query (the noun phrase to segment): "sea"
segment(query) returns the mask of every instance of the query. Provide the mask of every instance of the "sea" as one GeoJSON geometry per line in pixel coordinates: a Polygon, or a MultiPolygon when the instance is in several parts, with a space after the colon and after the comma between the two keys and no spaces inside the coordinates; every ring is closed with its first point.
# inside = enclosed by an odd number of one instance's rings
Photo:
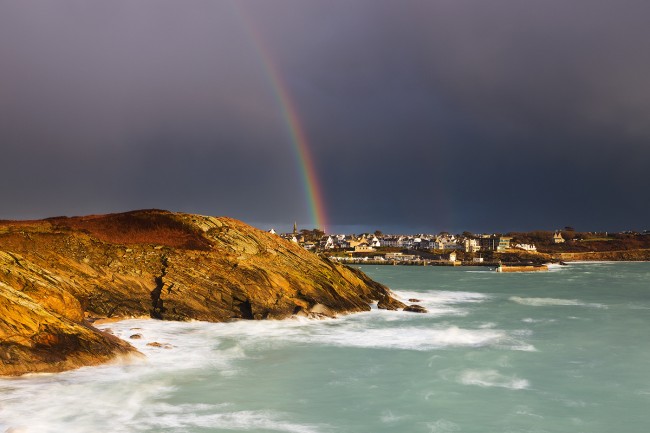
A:
{"type": "Polygon", "coordinates": [[[400,299],[424,306],[428,313],[377,310],[325,320],[239,321],[230,323],[166,322],[151,320],[128,320],[100,326],[133,343],[146,357],[128,364],[105,365],[56,374],[41,374],[0,380],[0,432],[61,433],[201,432],[312,433],[378,432],[421,433],[465,432],[534,433],[647,433],[650,429],[650,263],[589,263],[553,266],[549,272],[503,273],[476,267],[362,266],[367,275],[389,286],[400,299]]]}

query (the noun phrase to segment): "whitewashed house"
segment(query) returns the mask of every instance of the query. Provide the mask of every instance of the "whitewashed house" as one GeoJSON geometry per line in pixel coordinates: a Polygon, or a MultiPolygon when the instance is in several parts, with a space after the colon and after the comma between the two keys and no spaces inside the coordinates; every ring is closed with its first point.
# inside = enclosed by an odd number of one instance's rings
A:
{"type": "Polygon", "coordinates": [[[514,247],[518,249],[519,249],[530,252],[536,252],[537,250],[536,246],[533,244],[516,244],[514,247]]]}
{"type": "Polygon", "coordinates": [[[333,249],[337,246],[335,241],[333,237],[332,236],[328,236],[321,239],[320,247],[323,249],[333,249]]]}

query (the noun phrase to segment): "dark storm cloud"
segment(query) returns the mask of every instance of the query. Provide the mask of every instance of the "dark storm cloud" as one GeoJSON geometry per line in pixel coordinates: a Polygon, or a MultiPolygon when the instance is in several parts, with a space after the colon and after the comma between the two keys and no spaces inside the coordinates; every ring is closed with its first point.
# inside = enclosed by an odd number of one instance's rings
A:
{"type": "Polygon", "coordinates": [[[337,226],[391,230],[505,230],[575,226],[580,229],[646,228],[650,213],[646,190],[650,187],[650,53],[648,49],[650,4],[639,1],[362,1],[139,1],[88,2],[63,0],[55,2],[0,2],[0,184],[0,217],[29,217],[115,211],[148,206],[233,216],[266,226],[310,221],[301,181],[285,124],[257,49],[267,49],[288,87],[308,135],[325,194],[330,221],[337,226]],[[256,48],[254,32],[265,40],[256,48]]]}
{"type": "Polygon", "coordinates": [[[378,218],[391,224],[397,208],[404,225],[507,229],[537,226],[551,228],[571,224],[593,228],[647,225],[649,209],[642,197],[650,182],[645,166],[650,160],[649,131],[646,120],[650,112],[650,51],[645,48],[650,32],[644,21],[649,7],[641,2],[483,2],[444,2],[374,3],[359,14],[336,16],[338,32],[327,31],[327,24],[314,15],[308,27],[320,37],[300,39],[290,37],[294,30],[278,26],[296,81],[305,102],[319,99],[329,104],[320,105],[320,117],[335,119],[336,128],[327,129],[316,120],[310,130],[315,143],[327,143],[323,158],[340,168],[326,185],[338,184],[329,201],[339,198],[348,205],[339,208],[337,220],[357,221],[378,218]],[[341,192],[350,184],[359,195],[353,197],[341,192]],[[343,165],[331,162],[345,154],[350,158],[343,165]]]}

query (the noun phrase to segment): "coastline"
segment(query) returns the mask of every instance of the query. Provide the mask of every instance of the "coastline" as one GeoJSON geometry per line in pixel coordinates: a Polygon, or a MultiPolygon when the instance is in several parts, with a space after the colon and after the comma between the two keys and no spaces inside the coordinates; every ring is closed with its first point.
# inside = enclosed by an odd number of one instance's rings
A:
{"type": "Polygon", "coordinates": [[[422,315],[376,309],[331,320],[299,320],[240,321],[228,323],[182,322],[130,319],[97,325],[132,343],[147,359],[115,359],[115,363],[83,368],[63,373],[2,379],[0,431],[50,432],[119,430],[125,432],[200,431],[281,431],[299,433],[390,431],[418,432],[429,422],[436,423],[441,413],[463,431],[524,429],[532,423],[547,431],[567,431],[574,427],[566,416],[580,416],[593,432],[605,425],[609,431],[618,421],[620,406],[610,406],[611,395],[621,396],[635,422],[644,420],[648,383],[644,368],[649,348],[643,344],[650,305],[645,288],[650,270],[647,264],[588,264],[563,267],[561,272],[502,277],[476,269],[430,269],[378,267],[363,269],[376,280],[393,285],[398,300],[417,298],[430,312],[422,315]],[[523,404],[544,418],[521,414],[506,426],[507,415],[520,411],[523,404]],[[621,354],[632,360],[621,373],[621,354]],[[628,281],[619,290],[611,290],[612,284],[628,281]],[[599,368],[593,368],[593,358],[599,360],[599,368]],[[141,338],[129,340],[136,332],[141,338]]]}
{"type": "Polygon", "coordinates": [[[156,210],[145,210],[116,214],[29,221],[0,221],[0,264],[4,272],[0,273],[0,372],[13,375],[42,371],[60,371],[107,361],[116,355],[135,351],[128,340],[120,340],[93,327],[127,318],[153,318],[180,322],[192,320],[224,322],[234,319],[262,320],[283,318],[302,314],[315,317],[370,310],[369,303],[377,301],[394,308],[399,302],[391,298],[388,288],[370,279],[362,272],[329,262],[293,243],[230,218],[195,215],[156,210]]]}

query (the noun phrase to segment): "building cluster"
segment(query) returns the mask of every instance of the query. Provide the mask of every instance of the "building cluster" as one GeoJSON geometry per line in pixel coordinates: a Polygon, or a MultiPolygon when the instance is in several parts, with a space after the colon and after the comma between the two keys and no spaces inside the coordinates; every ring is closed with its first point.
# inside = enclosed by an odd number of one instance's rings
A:
{"type": "Polygon", "coordinates": [[[293,233],[280,235],[289,240],[300,244],[307,249],[330,250],[350,250],[356,252],[371,252],[383,247],[393,248],[423,250],[435,249],[438,250],[462,250],[463,246],[454,235],[443,234],[441,235],[391,235],[371,234],[351,235],[347,234],[331,235],[323,236],[319,241],[307,240],[301,234],[293,233]]]}
{"type": "Polygon", "coordinates": [[[287,240],[298,243],[308,250],[326,251],[331,250],[343,250],[360,253],[373,252],[380,248],[394,248],[414,250],[463,251],[470,253],[490,251],[502,252],[512,248],[536,252],[536,246],[531,244],[521,244],[511,245],[511,237],[484,234],[471,237],[466,237],[445,233],[434,235],[421,234],[415,235],[386,235],[378,233],[373,234],[367,233],[359,235],[350,234],[324,235],[318,239],[306,239],[305,235],[297,232],[294,228],[294,232],[280,235],[287,240]]]}

